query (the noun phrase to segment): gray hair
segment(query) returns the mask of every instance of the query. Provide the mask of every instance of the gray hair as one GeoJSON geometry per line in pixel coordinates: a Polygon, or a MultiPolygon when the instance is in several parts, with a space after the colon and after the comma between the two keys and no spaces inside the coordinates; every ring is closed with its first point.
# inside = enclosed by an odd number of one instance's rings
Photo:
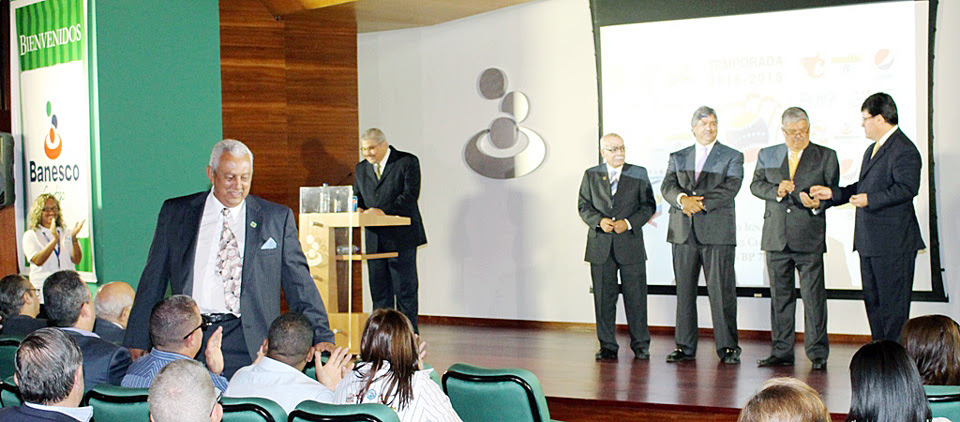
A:
{"type": "Polygon", "coordinates": [[[621,140],[623,142],[623,138],[619,135],[615,133],[609,133],[602,136],[599,141],[600,148],[604,148],[604,139],[612,138],[616,138],[621,140]]]}
{"type": "Polygon", "coordinates": [[[366,140],[371,140],[376,141],[377,145],[381,144],[387,140],[384,134],[380,129],[376,128],[369,128],[363,132],[360,138],[361,141],[366,140]]]}
{"type": "Polygon", "coordinates": [[[809,119],[807,113],[802,108],[798,107],[791,107],[786,109],[783,113],[782,118],[782,125],[785,125],[789,123],[797,122],[801,120],[807,120],[809,124],[809,119]]]}
{"type": "Polygon", "coordinates": [[[97,294],[94,299],[94,305],[95,311],[98,317],[119,318],[124,309],[133,305],[134,297],[124,294],[100,295],[104,288],[113,283],[123,283],[121,282],[113,282],[102,285],[98,290],[97,294]],[[107,296],[106,300],[103,296],[107,296]]]}
{"type": "Polygon", "coordinates": [[[217,395],[209,373],[201,363],[192,359],[178,359],[164,366],[155,377],[149,389],[148,398],[149,411],[154,422],[196,422],[209,421],[211,413],[216,403],[217,395]]]}
{"type": "Polygon", "coordinates": [[[230,139],[225,139],[218,142],[213,148],[210,159],[209,165],[215,173],[217,171],[220,159],[223,153],[226,152],[235,157],[241,157],[245,155],[249,157],[251,165],[253,164],[253,155],[247,146],[238,140],[230,139]]]}
{"type": "Polygon", "coordinates": [[[92,298],[90,291],[77,272],[70,270],[63,270],[51,274],[44,282],[42,295],[43,294],[47,316],[53,326],[62,327],[70,327],[77,323],[83,305],[90,302],[92,298]]]}
{"type": "Polygon", "coordinates": [[[700,120],[707,117],[712,116],[715,118],[717,118],[715,110],[710,107],[706,106],[701,106],[694,112],[692,118],[691,123],[691,127],[695,127],[700,120]]]}
{"type": "Polygon", "coordinates": [[[15,371],[17,382],[23,401],[47,405],[63,401],[72,391],[78,370],[82,363],[82,354],[75,340],[58,328],[47,327],[38,330],[26,336],[21,342],[16,352],[15,371]]]}
{"type": "Polygon", "coordinates": [[[193,298],[182,294],[171,296],[156,304],[152,310],[149,322],[149,331],[151,340],[154,347],[169,347],[183,345],[185,341],[184,336],[189,335],[191,330],[196,328],[194,315],[199,315],[199,310],[193,298]]]}

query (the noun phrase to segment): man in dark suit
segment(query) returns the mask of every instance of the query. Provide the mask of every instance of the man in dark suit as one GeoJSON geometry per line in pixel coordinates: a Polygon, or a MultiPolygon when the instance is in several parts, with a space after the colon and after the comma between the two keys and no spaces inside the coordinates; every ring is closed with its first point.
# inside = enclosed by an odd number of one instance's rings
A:
{"type": "Polygon", "coordinates": [[[896,104],[889,94],[877,93],[868,97],[861,106],[862,124],[867,138],[876,141],[864,153],[858,182],[840,189],[839,195],[827,186],[811,188],[812,195],[821,200],[834,199],[835,204],[850,203],[856,207],[854,238],[854,248],[860,255],[862,284],[865,306],[873,338],[897,341],[904,323],[908,320],[917,251],[925,248],[920,232],[913,201],[920,188],[921,156],[915,144],[899,129],[896,104]]]}
{"type": "Polygon", "coordinates": [[[40,289],[35,288],[29,280],[19,274],[11,274],[0,279],[0,322],[2,326],[0,333],[4,335],[24,336],[38,329],[46,327],[49,322],[45,319],[36,318],[39,313],[40,301],[39,293],[40,289]]]}
{"type": "Polygon", "coordinates": [[[306,315],[314,329],[314,340],[319,350],[332,350],[334,335],[328,325],[327,314],[301,248],[292,211],[287,207],[248,195],[253,173],[253,155],[242,142],[228,139],[214,145],[207,173],[213,189],[165,201],[160,212],[154,238],[139,284],[124,341],[136,357],[142,356],[151,346],[148,327],[150,311],[164,296],[168,286],[173,294],[185,294],[195,299],[205,321],[213,325],[204,334],[204,345],[218,326],[223,328],[222,352],[225,363],[224,375],[228,377],[237,369],[252,363],[273,319],[280,315],[280,296],[282,288],[289,309],[306,315]]]}
{"type": "Polygon", "coordinates": [[[618,347],[615,334],[616,308],[618,293],[622,291],[631,341],[630,346],[638,360],[649,359],[650,337],[647,324],[647,290],[645,265],[646,257],[642,228],[655,212],[656,203],[645,167],[625,164],[625,149],[623,139],[617,134],[607,134],[600,139],[601,154],[605,163],[586,170],[580,186],[578,206],[580,216],[588,226],[585,260],[590,263],[594,298],[597,334],[601,347],[596,356],[596,360],[617,360],[618,347]],[[621,285],[617,286],[619,270],[621,285]]]}
{"type": "Polygon", "coordinates": [[[94,299],[94,305],[97,317],[93,331],[105,340],[118,345],[122,343],[136,291],[126,282],[112,282],[100,286],[94,299]]]}
{"type": "Polygon", "coordinates": [[[675,340],[678,348],[667,357],[668,363],[695,359],[698,340],[698,329],[696,303],[699,275],[703,267],[711,306],[714,335],[718,355],[725,364],[739,364],[741,350],[738,345],[736,287],[734,268],[736,238],[735,197],[740,189],[743,177],[743,154],[717,141],[717,115],[711,107],[702,106],[695,111],[691,123],[697,144],[670,154],[667,171],[661,186],[662,197],[671,204],[667,241],[673,244],[673,264],[677,288],[677,306],[675,340]]]}
{"type": "Polygon", "coordinates": [[[39,421],[88,422],[94,413],[92,407],[79,407],[84,391],[83,368],[83,359],[80,349],[75,341],[63,331],[56,328],[42,328],[26,336],[19,346],[16,353],[17,366],[15,376],[15,380],[24,403],[20,406],[0,409],[0,421],[9,422],[32,422],[39,421]]]}
{"type": "Polygon", "coordinates": [[[45,280],[43,290],[44,300],[48,316],[52,325],[60,328],[73,338],[79,346],[83,354],[84,384],[88,390],[102,383],[119,386],[132,360],[127,349],[101,339],[92,331],[96,318],[95,310],[90,291],[77,272],[70,270],[63,270],[52,274],[45,280]]]}
{"type": "Polygon", "coordinates": [[[823,255],[826,251],[825,234],[826,223],[825,212],[830,203],[812,198],[808,194],[811,186],[820,185],[838,189],[839,173],[838,159],[834,150],[809,142],[810,127],[807,113],[802,108],[792,107],[784,111],[782,118],[782,129],[786,143],[760,149],[750,192],[765,202],[761,249],[765,251],[771,291],[771,320],[773,349],[770,356],[758,361],[758,366],[788,366],[794,363],[796,293],[794,272],[799,271],[805,318],[805,333],[804,340],[807,357],[811,360],[813,369],[825,370],[829,351],[827,332],[827,313],[823,255]]]}
{"type": "Polygon", "coordinates": [[[425,231],[418,205],[421,181],[419,161],[415,155],[397,150],[388,144],[382,131],[372,127],[361,135],[361,152],[365,159],[356,165],[354,188],[358,201],[358,207],[365,213],[381,215],[396,215],[410,218],[411,224],[406,226],[368,227],[366,235],[366,253],[398,252],[398,256],[394,258],[367,260],[369,280],[373,308],[397,308],[408,318],[418,333],[418,281],[416,259],[417,247],[426,243],[425,231]]]}

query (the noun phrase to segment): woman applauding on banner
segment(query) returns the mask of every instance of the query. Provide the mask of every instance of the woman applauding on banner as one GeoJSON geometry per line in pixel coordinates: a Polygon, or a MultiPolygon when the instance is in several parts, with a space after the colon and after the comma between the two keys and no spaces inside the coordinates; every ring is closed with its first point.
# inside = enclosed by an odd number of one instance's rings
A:
{"type": "Polygon", "coordinates": [[[75,265],[82,260],[82,251],[76,236],[79,232],[85,220],[80,220],[68,234],[64,228],[62,215],[59,202],[52,194],[45,193],[38,196],[34,202],[30,210],[27,229],[24,233],[22,242],[25,255],[30,263],[30,269],[29,278],[34,287],[41,289],[45,280],[50,274],[62,270],[75,270],[75,265]]]}

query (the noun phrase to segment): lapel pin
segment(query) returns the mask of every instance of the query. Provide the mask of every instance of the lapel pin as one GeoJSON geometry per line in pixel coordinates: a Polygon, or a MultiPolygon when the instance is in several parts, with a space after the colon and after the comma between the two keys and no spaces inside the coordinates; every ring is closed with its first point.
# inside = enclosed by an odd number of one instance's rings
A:
{"type": "Polygon", "coordinates": [[[256,228],[257,227],[257,223],[253,221],[252,222],[251,220],[250,225],[252,228],[256,228]]]}

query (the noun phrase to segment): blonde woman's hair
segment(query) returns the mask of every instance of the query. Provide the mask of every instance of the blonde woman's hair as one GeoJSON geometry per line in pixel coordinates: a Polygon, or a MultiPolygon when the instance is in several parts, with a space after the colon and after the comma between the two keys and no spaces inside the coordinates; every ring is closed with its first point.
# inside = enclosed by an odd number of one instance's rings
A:
{"type": "Polygon", "coordinates": [[[38,229],[42,221],[42,215],[45,204],[48,199],[56,200],[58,209],[55,221],[56,226],[63,229],[63,222],[62,211],[60,208],[60,202],[55,195],[49,193],[45,193],[39,195],[34,201],[30,210],[28,222],[28,230],[34,230],[38,229]]]}
{"type": "Polygon", "coordinates": [[[762,384],[760,389],[749,401],[739,415],[738,422],[830,422],[830,417],[825,405],[816,391],[804,382],[794,378],[773,378],[762,384]]]}

